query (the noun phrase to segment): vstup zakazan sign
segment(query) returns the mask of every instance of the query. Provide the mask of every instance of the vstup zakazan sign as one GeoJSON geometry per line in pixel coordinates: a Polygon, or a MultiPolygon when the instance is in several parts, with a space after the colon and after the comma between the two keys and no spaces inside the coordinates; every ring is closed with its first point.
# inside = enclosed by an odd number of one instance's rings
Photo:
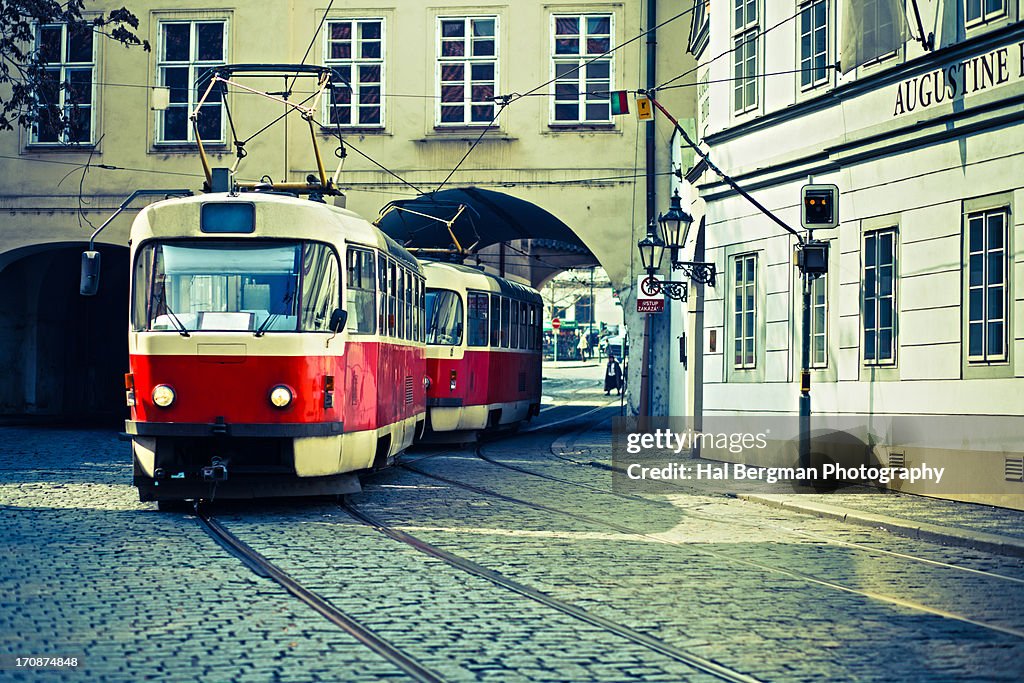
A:
{"type": "Polygon", "coordinates": [[[897,86],[893,116],[898,116],[945,102],[970,96],[976,93],[1012,82],[1024,80],[1024,41],[1016,44],[1004,46],[984,54],[948,64],[935,70],[902,82],[897,86]]]}

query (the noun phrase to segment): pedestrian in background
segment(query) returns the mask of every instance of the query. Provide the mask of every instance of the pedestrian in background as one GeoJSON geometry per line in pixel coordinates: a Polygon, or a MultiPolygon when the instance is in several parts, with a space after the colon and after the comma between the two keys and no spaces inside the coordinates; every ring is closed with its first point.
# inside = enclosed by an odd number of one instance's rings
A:
{"type": "Polygon", "coordinates": [[[621,366],[614,355],[610,355],[606,366],[604,387],[605,394],[608,395],[611,390],[616,390],[617,394],[621,394],[623,374],[621,366]]]}
{"type": "Polygon", "coordinates": [[[581,360],[587,360],[589,355],[589,344],[586,333],[581,333],[577,347],[579,354],[581,360]]]}

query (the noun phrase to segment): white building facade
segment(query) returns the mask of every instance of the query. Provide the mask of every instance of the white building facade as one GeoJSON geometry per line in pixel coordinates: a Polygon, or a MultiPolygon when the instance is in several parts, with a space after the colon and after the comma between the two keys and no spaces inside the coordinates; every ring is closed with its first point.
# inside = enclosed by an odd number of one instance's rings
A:
{"type": "MultiPolygon", "coordinates": [[[[902,486],[904,490],[1022,507],[1020,418],[1024,416],[1024,284],[1024,123],[1024,1],[1004,0],[697,0],[690,49],[699,61],[697,70],[679,81],[698,87],[698,136],[714,163],[789,225],[800,230],[800,189],[807,181],[839,186],[839,228],[814,234],[830,242],[829,274],[814,283],[810,324],[813,414],[921,417],[920,427],[939,417],[955,431],[955,441],[921,438],[910,446],[875,441],[864,457],[870,463],[923,462],[948,468],[945,482],[902,486]]],[[[720,274],[714,288],[704,287],[687,321],[691,352],[701,372],[689,372],[690,399],[673,403],[700,415],[797,414],[801,363],[800,274],[793,265],[794,238],[700,164],[688,174],[695,220],[688,244],[704,243],[694,256],[715,263],[720,274]]]]}

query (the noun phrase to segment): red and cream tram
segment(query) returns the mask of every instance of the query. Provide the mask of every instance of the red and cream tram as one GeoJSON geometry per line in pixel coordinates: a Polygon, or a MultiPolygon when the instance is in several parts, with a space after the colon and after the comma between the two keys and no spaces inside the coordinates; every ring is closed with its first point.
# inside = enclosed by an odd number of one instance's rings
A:
{"type": "Polygon", "coordinates": [[[131,297],[130,372],[125,378],[132,418],[125,423],[133,444],[136,484],[142,500],[174,501],[197,498],[344,493],[359,489],[353,472],[384,466],[411,443],[425,420],[424,281],[421,266],[408,252],[356,214],[323,203],[271,193],[213,194],[157,202],[140,212],[131,229],[132,286],[131,297]]]}
{"type": "Polygon", "coordinates": [[[435,433],[465,433],[514,425],[539,413],[541,394],[541,369],[542,299],[534,289],[462,265],[424,261],[422,265],[426,280],[426,348],[428,384],[427,395],[428,429],[435,433]]]}

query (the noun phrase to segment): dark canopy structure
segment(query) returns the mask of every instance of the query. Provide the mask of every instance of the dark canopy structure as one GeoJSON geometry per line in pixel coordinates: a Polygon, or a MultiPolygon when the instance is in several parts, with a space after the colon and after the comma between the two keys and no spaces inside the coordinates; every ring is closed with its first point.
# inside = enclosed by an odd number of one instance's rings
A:
{"type": "Polygon", "coordinates": [[[454,246],[453,236],[464,251],[475,251],[487,246],[518,239],[546,239],[586,248],[582,242],[562,221],[535,204],[503,193],[472,187],[465,187],[424,194],[412,199],[395,201],[386,206],[379,224],[381,230],[407,248],[446,249],[454,246]],[[451,234],[447,227],[451,221],[451,234]]]}

